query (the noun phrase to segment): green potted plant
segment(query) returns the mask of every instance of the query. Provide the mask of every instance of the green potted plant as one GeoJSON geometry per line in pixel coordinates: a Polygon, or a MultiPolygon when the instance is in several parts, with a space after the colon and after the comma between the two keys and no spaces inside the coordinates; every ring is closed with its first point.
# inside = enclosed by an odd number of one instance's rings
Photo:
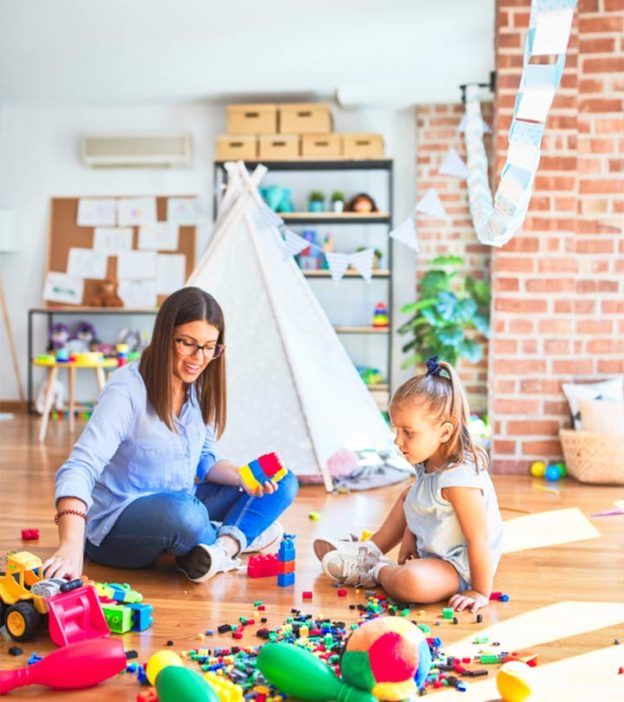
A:
{"type": "Polygon", "coordinates": [[[331,196],[332,208],[334,212],[341,213],[344,211],[344,207],[345,201],[344,192],[339,190],[334,190],[331,196]]]}
{"type": "Polygon", "coordinates": [[[311,192],[309,198],[309,206],[308,208],[310,212],[323,212],[325,209],[325,194],[321,191],[316,190],[311,192]]]}
{"type": "Polygon", "coordinates": [[[468,275],[461,279],[458,275],[458,269],[464,262],[460,256],[438,256],[431,263],[431,267],[419,282],[419,299],[402,307],[401,311],[412,316],[398,329],[400,334],[412,334],[413,338],[403,346],[403,351],[410,354],[402,365],[406,367],[422,362],[435,354],[454,365],[461,358],[473,363],[478,362],[482,355],[482,344],[474,338],[476,332],[488,338],[489,334],[489,311],[491,296],[490,286],[487,282],[475,279],[468,275]]]}

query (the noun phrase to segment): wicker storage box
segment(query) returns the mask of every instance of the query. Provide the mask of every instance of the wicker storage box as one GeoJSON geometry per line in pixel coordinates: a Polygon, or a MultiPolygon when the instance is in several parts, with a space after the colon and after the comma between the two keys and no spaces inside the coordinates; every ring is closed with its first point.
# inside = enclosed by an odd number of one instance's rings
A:
{"type": "Polygon", "coordinates": [[[584,431],[577,431],[569,429],[561,429],[559,434],[563,449],[567,470],[570,475],[581,482],[587,483],[624,485],[624,437],[604,434],[596,434],[584,431]]]}
{"type": "Polygon", "coordinates": [[[255,136],[244,136],[218,136],[216,143],[216,159],[220,161],[233,160],[255,160],[257,157],[257,140],[255,136]]]}
{"type": "Polygon", "coordinates": [[[294,160],[300,157],[299,143],[300,137],[295,135],[283,135],[261,135],[258,139],[258,153],[260,159],[275,160],[294,160]]]}
{"type": "Polygon", "coordinates": [[[343,143],[342,150],[344,158],[357,159],[382,158],[384,155],[384,144],[383,137],[378,134],[364,134],[342,134],[342,141],[343,143]]]}
{"type": "Polygon", "coordinates": [[[328,158],[340,158],[341,154],[341,139],[339,134],[303,134],[301,144],[302,142],[301,152],[303,157],[328,158]]]}
{"type": "Polygon", "coordinates": [[[242,135],[276,134],[277,130],[277,104],[233,104],[226,107],[227,119],[227,134],[242,135]]]}
{"type": "Polygon", "coordinates": [[[286,103],[279,105],[279,132],[282,134],[322,134],[332,132],[332,117],[329,105],[322,103],[286,103]]]}

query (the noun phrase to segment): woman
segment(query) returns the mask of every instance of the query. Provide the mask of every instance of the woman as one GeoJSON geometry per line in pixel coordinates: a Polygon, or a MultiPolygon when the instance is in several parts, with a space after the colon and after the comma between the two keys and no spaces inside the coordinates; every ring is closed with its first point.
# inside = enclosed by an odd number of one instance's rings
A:
{"type": "Polygon", "coordinates": [[[254,493],[242,482],[237,465],[218,456],[214,442],[224,431],[226,419],[226,381],[223,313],[215,299],[199,288],[189,287],[172,294],[163,304],[156,318],[152,340],[138,363],[129,364],[112,375],[85,430],[56,476],[55,498],[59,531],[59,549],[43,564],[46,577],[77,578],[82,573],[84,551],[93,561],[110,566],[136,569],[150,565],[164,550],[175,554],[177,567],[192,581],[201,582],[239,565],[236,556],[244,551],[260,550],[281,537],[283,530],[275,519],[292,503],[298,489],[297,480],[290,471],[278,484],[267,482],[254,493]]]}

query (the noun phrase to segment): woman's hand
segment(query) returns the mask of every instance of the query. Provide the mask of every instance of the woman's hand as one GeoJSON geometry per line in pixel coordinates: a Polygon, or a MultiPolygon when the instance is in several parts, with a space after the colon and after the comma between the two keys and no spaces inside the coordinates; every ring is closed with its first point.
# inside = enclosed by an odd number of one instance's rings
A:
{"type": "Polygon", "coordinates": [[[56,577],[71,580],[81,577],[83,566],[83,541],[78,542],[66,542],[61,544],[56,552],[43,563],[43,573],[46,578],[51,578],[56,577]]]}
{"type": "Polygon", "coordinates": [[[398,557],[398,564],[402,565],[407,561],[418,557],[416,542],[416,537],[406,526],[401,542],[398,557]]]}
{"type": "Polygon", "coordinates": [[[277,491],[279,485],[274,481],[267,481],[261,485],[258,485],[255,489],[247,485],[241,478],[240,484],[244,491],[249,495],[255,497],[261,497],[265,494],[270,495],[277,491]]]}
{"type": "Polygon", "coordinates": [[[467,609],[474,613],[489,604],[489,598],[477,591],[471,589],[461,593],[457,593],[451,597],[448,604],[456,611],[461,611],[467,609]]]}

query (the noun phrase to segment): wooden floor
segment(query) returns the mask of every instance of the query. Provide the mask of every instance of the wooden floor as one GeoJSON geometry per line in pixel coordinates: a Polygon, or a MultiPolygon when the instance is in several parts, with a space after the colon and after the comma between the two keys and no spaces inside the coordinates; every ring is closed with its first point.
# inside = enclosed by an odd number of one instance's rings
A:
{"type": "MultiPolygon", "coordinates": [[[[614,646],[615,638],[624,639],[624,516],[590,520],[599,531],[599,537],[576,541],[576,526],[567,527],[567,511],[560,516],[549,517],[553,528],[540,526],[537,534],[521,522],[515,538],[526,532],[528,539],[566,541],[552,546],[516,551],[503,556],[494,587],[511,595],[509,603],[492,603],[483,613],[483,623],[476,625],[474,615],[462,613],[457,626],[445,623],[434,631],[452,652],[470,648],[473,635],[491,633],[504,650],[524,649],[538,653],[545,690],[537,700],[624,700],[624,676],[616,673],[624,663],[624,646],[614,646]]],[[[126,649],[137,649],[141,662],[171,639],[179,652],[200,645],[198,633],[252,612],[252,602],[259,598],[266,604],[270,627],[285,621],[292,607],[352,623],[357,619],[347,605],[364,601],[364,594],[351,591],[346,599],[337,598],[336,591],[321,574],[310,544],[317,535],[338,535],[376,527],[402,486],[346,495],[328,495],[319,487],[304,488],[283,520],[286,529],[297,534],[297,581],[294,588],[279,589],[270,581],[250,580],[243,574],[222,575],[203,585],[190,584],[167,563],[145,571],[120,571],[87,564],[86,573],[96,580],[130,582],[154,608],[154,625],[148,632],[123,637],[126,649]],[[302,590],[314,590],[313,603],[302,603],[302,590]],[[315,510],[322,515],[318,522],[309,521],[308,514],[315,510]]],[[[34,418],[20,417],[0,423],[0,479],[2,499],[0,514],[0,553],[25,547],[43,558],[50,554],[56,543],[52,501],[54,473],[67,454],[71,444],[66,421],[50,425],[46,446],[37,443],[37,424],[34,418]],[[40,528],[40,541],[21,544],[20,528],[40,528]]],[[[585,516],[613,507],[614,501],[624,499],[624,488],[586,487],[567,479],[558,494],[539,489],[544,483],[523,477],[499,476],[494,480],[505,520],[555,510],[578,507],[585,516]]],[[[134,700],[139,688],[133,676],[121,676],[96,689],[58,695],[35,687],[13,692],[11,696],[71,700],[134,700]]],[[[44,635],[24,646],[24,655],[16,659],[8,655],[9,642],[0,640],[0,669],[24,665],[32,651],[44,655],[54,648],[44,635]]],[[[497,700],[492,673],[487,680],[472,683],[463,698],[473,700],[497,700]]],[[[427,613],[417,619],[432,625],[443,603],[422,608],[427,613]]],[[[258,644],[254,627],[248,628],[243,644],[258,644]]],[[[461,694],[448,689],[436,694],[441,701],[461,694]]],[[[231,637],[209,640],[232,646],[231,637]]]]}

